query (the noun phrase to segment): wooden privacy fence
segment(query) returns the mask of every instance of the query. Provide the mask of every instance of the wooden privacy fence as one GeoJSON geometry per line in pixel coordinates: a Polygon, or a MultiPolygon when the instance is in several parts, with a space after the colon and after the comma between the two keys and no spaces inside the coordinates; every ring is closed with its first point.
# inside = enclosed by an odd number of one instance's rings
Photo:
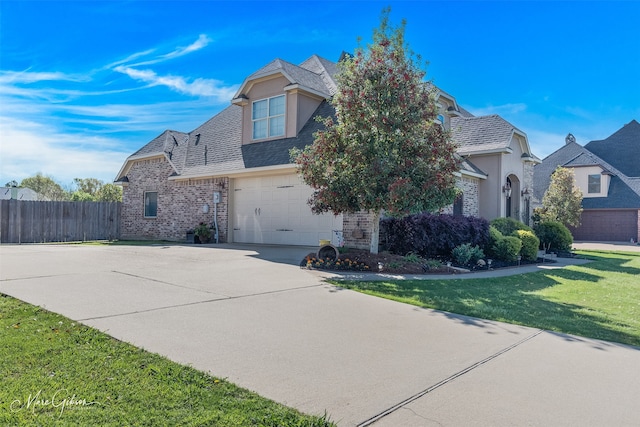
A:
{"type": "Polygon", "coordinates": [[[35,243],[117,239],[120,235],[120,218],[121,202],[72,202],[50,201],[25,201],[10,199],[12,200],[0,200],[0,243],[35,243]]]}

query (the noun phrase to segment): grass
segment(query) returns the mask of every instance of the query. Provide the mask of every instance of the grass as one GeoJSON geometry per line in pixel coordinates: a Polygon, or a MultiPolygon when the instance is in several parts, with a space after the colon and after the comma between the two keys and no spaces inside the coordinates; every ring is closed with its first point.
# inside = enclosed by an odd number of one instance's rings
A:
{"type": "Polygon", "coordinates": [[[481,279],[425,280],[390,280],[378,282],[370,281],[332,281],[335,285],[365,293],[423,307],[490,320],[494,320],[632,345],[640,347],[640,253],[581,251],[582,255],[594,261],[589,264],[501,278],[481,279]]]}
{"type": "Polygon", "coordinates": [[[220,379],[116,340],[96,330],[40,308],[0,294],[0,375],[2,383],[0,390],[0,426],[29,425],[54,426],[159,426],[164,425],[189,426],[333,426],[326,418],[305,415],[220,379]]]}

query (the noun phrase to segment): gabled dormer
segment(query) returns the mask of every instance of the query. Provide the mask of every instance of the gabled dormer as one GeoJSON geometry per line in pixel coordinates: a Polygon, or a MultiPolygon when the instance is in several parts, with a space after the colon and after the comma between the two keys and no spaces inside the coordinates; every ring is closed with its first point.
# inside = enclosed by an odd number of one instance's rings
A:
{"type": "Polygon", "coordinates": [[[576,184],[581,191],[584,198],[607,197],[612,175],[613,175],[608,169],[604,167],[598,159],[586,151],[581,153],[563,165],[565,167],[570,168],[574,171],[574,175],[576,180],[576,184]]]}
{"type": "Polygon", "coordinates": [[[242,145],[265,141],[296,137],[305,124],[309,121],[322,101],[330,98],[336,91],[336,85],[333,78],[337,71],[336,64],[314,55],[298,66],[278,58],[246,78],[231,102],[242,107],[242,145]]]}

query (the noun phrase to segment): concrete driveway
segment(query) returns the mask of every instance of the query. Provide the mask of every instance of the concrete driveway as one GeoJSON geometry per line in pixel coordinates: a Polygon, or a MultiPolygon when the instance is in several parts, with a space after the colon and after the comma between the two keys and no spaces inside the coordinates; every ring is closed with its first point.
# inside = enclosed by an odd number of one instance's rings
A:
{"type": "Polygon", "coordinates": [[[0,247],[0,292],[43,307],[104,331],[119,339],[218,376],[309,414],[327,414],[341,426],[367,425],[388,426],[476,425],[480,426],[549,425],[640,425],[640,411],[636,410],[640,393],[640,352],[638,348],[428,310],[343,290],[324,283],[320,273],[299,269],[296,264],[313,248],[226,245],[210,246],[126,246],[26,245],[0,247]]]}

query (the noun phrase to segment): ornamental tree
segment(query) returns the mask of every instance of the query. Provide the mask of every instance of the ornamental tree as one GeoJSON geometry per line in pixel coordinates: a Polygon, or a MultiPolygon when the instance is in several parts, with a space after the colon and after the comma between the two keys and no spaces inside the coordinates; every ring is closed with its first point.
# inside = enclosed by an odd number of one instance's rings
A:
{"type": "Polygon", "coordinates": [[[354,56],[341,60],[336,78],[338,89],[331,102],[335,110],[335,117],[320,118],[325,127],[314,135],[314,143],[301,151],[294,151],[292,155],[302,179],[315,190],[308,203],[315,213],[331,212],[335,214],[367,211],[371,216],[371,253],[378,253],[379,218],[383,210],[387,215],[398,216],[427,211],[432,212],[452,203],[456,195],[454,174],[458,169],[455,148],[448,132],[436,121],[437,109],[434,86],[424,80],[426,73],[420,67],[420,57],[413,54],[404,40],[406,21],[396,28],[389,26],[389,7],[382,12],[380,27],[374,30],[372,43],[365,49],[358,47],[354,56]]]}
{"type": "Polygon", "coordinates": [[[580,225],[583,195],[576,183],[575,176],[573,170],[558,166],[552,175],[549,187],[543,197],[540,215],[542,221],[556,221],[560,222],[566,226],[572,226],[576,227],[580,225]]]}

